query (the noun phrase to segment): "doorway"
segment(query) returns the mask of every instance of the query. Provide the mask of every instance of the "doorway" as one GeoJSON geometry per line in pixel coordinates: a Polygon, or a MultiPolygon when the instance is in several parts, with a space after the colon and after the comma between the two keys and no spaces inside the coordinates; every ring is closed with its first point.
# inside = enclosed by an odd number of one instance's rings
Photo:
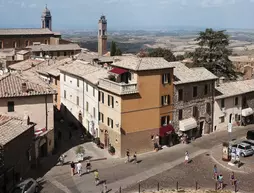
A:
{"type": "Polygon", "coordinates": [[[204,125],[204,121],[201,121],[199,127],[199,133],[198,137],[202,137],[204,125]]]}

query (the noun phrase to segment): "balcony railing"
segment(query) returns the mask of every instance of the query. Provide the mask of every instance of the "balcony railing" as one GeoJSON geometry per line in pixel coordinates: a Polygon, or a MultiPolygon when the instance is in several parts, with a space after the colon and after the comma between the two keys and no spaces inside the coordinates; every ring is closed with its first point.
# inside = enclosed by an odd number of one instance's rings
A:
{"type": "Polygon", "coordinates": [[[129,94],[138,93],[137,83],[127,83],[129,84],[123,83],[119,83],[106,79],[100,79],[99,82],[99,87],[103,88],[104,89],[108,90],[119,95],[124,95],[129,94]]]}

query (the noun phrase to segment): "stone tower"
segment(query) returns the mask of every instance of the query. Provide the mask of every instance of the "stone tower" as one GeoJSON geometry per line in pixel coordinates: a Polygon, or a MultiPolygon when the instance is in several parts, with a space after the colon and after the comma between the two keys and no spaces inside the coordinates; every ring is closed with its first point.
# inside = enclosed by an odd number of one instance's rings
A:
{"type": "Polygon", "coordinates": [[[99,20],[98,25],[98,55],[101,56],[102,56],[107,53],[107,21],[105,16],[103,15],[102,15],[99,20]]]}
{"type": "Polygon", "coordinates": [[[52,17],[50,11],[47,7],[47,4],[42,14],[41,19],[42,22],[41,27],[43,28],[47,28],[52,31],[52,17]]]}

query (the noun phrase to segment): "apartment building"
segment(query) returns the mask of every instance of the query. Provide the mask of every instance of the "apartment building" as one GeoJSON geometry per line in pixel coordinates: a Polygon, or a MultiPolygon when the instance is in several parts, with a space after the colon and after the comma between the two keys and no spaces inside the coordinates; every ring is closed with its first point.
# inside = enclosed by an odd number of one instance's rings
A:
{"type": "Polygon", "coordinates": [[[69,64],[59,67],[60,73],[60,80],[61,102],[61,111],[63,115],[67,116],[66,118],[72,121],[78,126],[82,125],[95,137],[99,137],[98,112],[99,112],[98,107],[98,89],[97,87],[99,79],[105,77],[107,74],[106,70],[101,67],[80,60],[76,60],[69,64]]]}
{"type": "Polygon", "coordinates": [[[40,83],[36,81],[36,76],[30,75],[26,77],[24,75],[15,73],[16,74],[6,74],[0,78],[0,111],[2,114],[7,116],[24,117],[24,119],[30,119],[30,121],[36,124],[34,127],[34,134],[37,140],[35,146],[36,154],[36,158],[38,158],[46,156],[53,151],[54,147],[54,121],[53,100],[53,96],[56,92],[48,86],[44,84],[37,84],[40,83]]]}
{"type": "Polygon", "coordinates": [[[173,117],[173,70],[175,66],[175,63],[170,63],[162,58],[139,58],[135,56],[124,56],[120,57],[115,57],[113,62],[109,67],[107,77],[99,79],[99,115],[100,141],[104,144],[105,148],[112,145],[115,149],[117,155],[123,157],[128,148],[133,154],[135,152],[140,153],[150,151],[154,149],[154,140],[156,136],[163,135],[172,130],[172,127],[168,126],[173,117]]]}
{"type": "Polygon", "coordinates": [[[250,80],[241,81],[227,82],[222,82],[218,83],[216,87],[215,86],[216,92],[214,107],[214,130],[222,130],[227,129],[232,130],[236,126],[244,125],[253,123],[254,101],[254,79],[250,80]]]}
{"type": "Polygon", "coordinates": [[[175,88],[174,97],[174,110],[175,110],[173,122],[174,128],[181,134],[186,134],[189,138],[195,137],[199,137],[203,134],[207,134],[212,131],[213,115],[213,108],[214,92],[215,82],[217,77],[206,69],[201,67],[199,68],[187,68],[183,63],[178,62],[174,71],[174,90],[175,88]]]}

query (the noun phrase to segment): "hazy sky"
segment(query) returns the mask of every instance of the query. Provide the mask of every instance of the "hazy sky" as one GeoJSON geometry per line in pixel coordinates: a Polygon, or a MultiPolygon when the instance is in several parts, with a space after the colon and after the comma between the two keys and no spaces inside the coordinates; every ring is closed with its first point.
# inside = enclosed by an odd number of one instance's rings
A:
{"type": "Polygon", "coordinates": [[[254,0],[0,0],[0,27],[40,27],[40,19],[41,13],[47,3],[53,17],[53,29],[97,29],[97,23],[99,18],[102,13],[106,15],[108,22],[108,29],[116,30],[117,29],[154,29],[179,26],[235,28],[241,28],[254,29],[254,0]]]}

